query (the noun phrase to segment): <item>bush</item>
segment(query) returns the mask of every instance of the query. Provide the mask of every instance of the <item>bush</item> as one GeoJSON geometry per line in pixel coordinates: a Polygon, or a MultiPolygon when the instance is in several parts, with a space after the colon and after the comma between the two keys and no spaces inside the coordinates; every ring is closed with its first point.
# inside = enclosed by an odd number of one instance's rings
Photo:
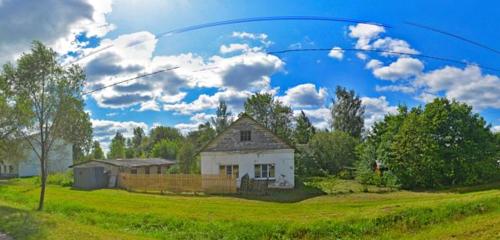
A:
{"type": "MultiPolygon", "coordinates": [[[[64,173],[57,173],[49,174],[49,175],[47,179],[47,184],[63,186],[64,187],[69,187],[73,185],[74,180],[73,175],[73,171],[68,171],[64,173]]],[[[41,179],[39,176],[34,178],[34,180],[36,184],[40,184],[41,183],[41,179]]]]}

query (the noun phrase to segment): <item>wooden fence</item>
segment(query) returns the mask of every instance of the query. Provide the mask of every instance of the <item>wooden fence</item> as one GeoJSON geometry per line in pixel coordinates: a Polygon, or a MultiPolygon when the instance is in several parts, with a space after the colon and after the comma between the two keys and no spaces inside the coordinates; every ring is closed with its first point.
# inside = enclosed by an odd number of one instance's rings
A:
{"type": "Polygon", "coordinates": [[[198,192],[211,193],[237,193],[237,188],[236,179],[228,176],[210,175],[182,174],[140,174],[120,173],[118,177],[118,186],[129,191],[162,193],[169,192],[180,193],[187,192],[194,193],[198,192]]]}

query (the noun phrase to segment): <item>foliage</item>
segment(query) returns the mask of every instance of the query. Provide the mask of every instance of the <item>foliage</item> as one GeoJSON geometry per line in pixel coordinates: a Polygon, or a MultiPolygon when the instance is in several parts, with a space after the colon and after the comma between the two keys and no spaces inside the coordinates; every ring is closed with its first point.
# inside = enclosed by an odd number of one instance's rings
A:
{"type": "Polygon", "coordinates": [[[312,156],[320,172],[325,175],[336,175],[344,167],[353,167],[356,160],[355,148],[359,141],[347,133],[338,131],[331,132],[333,133],[325,132],[316,133],[311,140],[309,144],[312,154],[312,156]]]}
{"type": "Polygon", "coordinates": [[[164,139],[154,145],[152,149],[151,154],[153,157],[157,157],[167,159],[175,159],[179,150],[180,146],[180,145],[179,141],[175,141],[166,139],[164,139]]]}
{"type": "Polygon", "coordinates": [[[332,129],[345,132],[356,138],[360,138],[363,130],[364,120],[364,113],[365,109],[359,96],[356,96],[354,90],[348,91],[344,87],[337,86],[336,91],[336,100],[332,100],[333,103],[331,111],[332,115],[332,129]]]}
{"type": "Polygon", "coordinates": [[[81,94],[85,77],[83,70],[77,65],[65,67],[59,65],[56,53],[39,42],[35,41],[32,46],[31,52],[23,54],[17,61],[15,65],[11,64],[4,65],[1,78],[10,84],[10,89],[23,107],[18,114],[23,114],[22,119],[28,119],[26,122],[22,121],[14,128],[32,148],[40,162],[41,176],[41,188],[39,205],[38,209],[42,211],[45,195],[45,185],[47,177],[47,167],[49,155],[56,142],[63,140],[70,143],[74,143],[83,148],[89,142],[91,131],[88,113],[84,113],[84,102],[81,94]]]}
{"type": "Polygon", "coordinates": [[[196,131],[192,131],[188,134],[187,138],[187,142],[188,142],[193,145],[193,146],[197,151],[201,149],[203,147],[216,136],[216,132],[215,131],[211,126],[209,122],[204,123],[206,124],[201,124],[199,125],[197,130],[196,131]]]}
{"type": "Polygon", "coordinates": [[[214,127],[217,134],[218,134],[225,130],[232,122],[232,114],[231,112],[227,110],[227,106],[225,102],[226,101],[221,100],[218,107],[216,111],[216,116],[211,118],[211,123],[213,127],[214,127]]]}
{"type": "Polygon", "coordinates": [[[266,93],[262,94],[260,93],[256,93],[247,99],[244,105],[245,113],[247,114],[279,136],[283,139],[288,141],[291,139],[293,131],[292,127],[293,113],[291,107],[285,105],[279,101],[273,99],[273,95],[266,93]]]}
{"type": "Polygon", "coordinates": [[[195,155],[196,153],[193,145],[189,142],[185,142],[179,150],[177,157],[178,163],[180,167],[180,171],[183,173],[189,173],[193,171],[196,166],[195,155]]]}
{"type": "Polygon", "coordinates": [[[126,156],[125,147],[126,149],[125,142],[126,140],[120,132],[117,132],[111,142],[110,147],[107,158],[110,159],[124,159],[126,156]]]}
{"type": "Polygon", "coordinates": [[[315,127],[312,124],[309,119],[304,112],[305,111],[301,111],[299,115],[295,118],[296,124],[296,126],[294,132],[294,142],[297,144],[307,144],[311,138],[312,138],[316,131],[315,127]]]}
{"type": "Polygon", "coordinates": [[[367,167],[377,160],[383,165],[387,167],[390,172],[404,188],[439,188],[447,186],[477,184],[495,180],[500,174],[500,169],[494,155],[498,155],[498,147],[495,143],[495,138],[483,118],[472,112],[472,108],[465,104],[441,98],[427,104],[423,109],[419,107],[409,110],[401,106],[398,114],[385,117],[384,121],[375,125],[365,144],[364,149],[359,152],[361,162],[358,165],[360,174],[366,174],[360,179],[367,179],[367,167]]]}
{"type": "Polygon", "coordinates": [[[104,153],[100,145],[99,140],[98,142],[97,140],[93,142],[93,144],[90,158],[92,159],[90,160],[101,160],[105,159],[104,153]]]}

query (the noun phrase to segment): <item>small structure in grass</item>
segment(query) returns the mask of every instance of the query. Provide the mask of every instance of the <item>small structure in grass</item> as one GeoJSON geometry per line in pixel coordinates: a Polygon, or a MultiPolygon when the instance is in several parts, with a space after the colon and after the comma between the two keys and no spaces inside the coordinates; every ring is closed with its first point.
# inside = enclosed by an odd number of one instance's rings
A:
{"type": "Polygon", "coordinates": [[[101,160],[96,160],[79,163],[71,166],[74,170],[74,187],[84,189],[96,189],[106,187],[116,187],[119,173],[142,174],[165,174],[168,169],[176,163],[175,161],[156,158],[149,158],[147,159],[133,159],[101,160]]]}

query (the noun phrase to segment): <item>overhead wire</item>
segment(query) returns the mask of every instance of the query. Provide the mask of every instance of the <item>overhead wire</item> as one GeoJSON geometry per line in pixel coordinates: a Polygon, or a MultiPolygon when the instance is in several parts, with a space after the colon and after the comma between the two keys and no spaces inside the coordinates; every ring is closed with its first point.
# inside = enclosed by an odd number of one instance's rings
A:
{"type": "MultiPolygon", "coordinates": [[[[276,55],[294,52],[315,52],[338,51],[354,51],[359,52],[380,53],[393,54],[402,56],[406,55],[418,58],[424,58],[446,62],[464,65],[469,65],[470,63],[464,61],[436,56],[421,54],[403,52],[374,49],[345,48],[338,49],[326,48],[305,48],[301,49],[287,49],[283,50],[271,51],[264,52],[265,54],[276,55]]],[[[176,66],[144,74],[138,75],[134,77],[129,78],[107,85],[88,91],[83,93],[83,95],[87,95],[104,89],[128,82],[138,79],[162,73],[171,71],[182,68],[182,66],[176,66]]],[[[210,66],[191,71],[192,72],[199,72],[213,70],[220,68],[217,66],[210,66]]],[[[500,72],[500,69],[482,65],[476,64],[474,65],[480,68],[496,72],[500,72]]]]}

